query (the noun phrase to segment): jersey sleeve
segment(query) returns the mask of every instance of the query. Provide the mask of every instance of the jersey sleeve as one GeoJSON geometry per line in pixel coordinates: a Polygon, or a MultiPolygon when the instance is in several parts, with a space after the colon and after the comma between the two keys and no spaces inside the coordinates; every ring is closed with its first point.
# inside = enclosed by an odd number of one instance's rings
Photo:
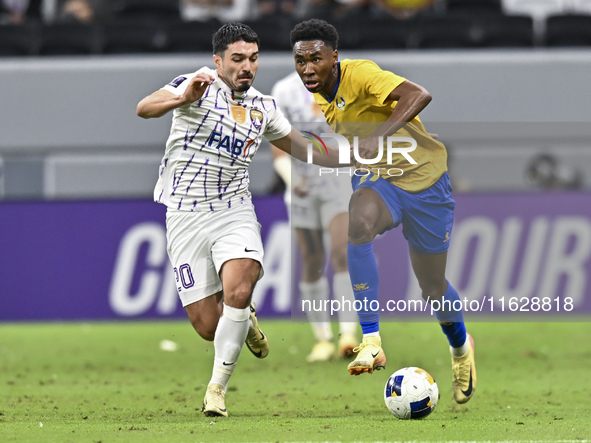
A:
{"type": "Polygon", "coordinates": [[[160,89],[165,90],[174,94],[178,96],[184,93],[190,80],[193,75],[184,75],[177,77],[169,83],[160,89]]]}
{"type": "Polygon", "coordinates": [[[288,135],[291,131],[291,124],[283,114],[277,105],[273,110],[268,113],[268,122],[264,135],[267,140],[271,142],[278,139],[282,138],[288,135]]]}
{"type": "Polygon", "coordinates": [[[273,87],[271,92],[271,96],[275,99],[276,103],[279,108],[283,113],[286,118],[290,119],[289,110],[289,98],[287,92],[286,86],[283,81],[278,81],[273,87]]]}
{"type": "Polygon", "coordinates": [[[363,83],[358,86],[364,89],[370,94],[376,97],[380,104],[384,104],[384,103],[391,92],[402,83],[407,80],[406,78],[399,76],[389,71],[382,70],[378,65],[370,61],[363,61],[357,66],[352,78],[355,81],[359,81],[363,83]]]}

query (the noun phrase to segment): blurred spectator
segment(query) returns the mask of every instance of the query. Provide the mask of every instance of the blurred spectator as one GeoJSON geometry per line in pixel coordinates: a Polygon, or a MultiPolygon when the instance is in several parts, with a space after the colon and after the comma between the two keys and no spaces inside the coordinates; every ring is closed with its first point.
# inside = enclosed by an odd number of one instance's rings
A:
{"type": "Polygon", "coordinates": [[[206,21],[213,17],[223,22],[242,21],[250,19],[256,9],[255,0],[181,0],[181,17],[187,21],[206,21]]]}
{"type": "Polygon", "coordinates": [[[22,24],[28,19],[36,19],[40,18],[41,2],[43,0],[0,0],[0,24],[22,24]]]}
{"type": "Polygon", "coordinates": [[[336,18],[354,17],[361,18],[365,18],[370,15],[371,11],[372,4],[372,0],[336,0],[337,6],[335,13],[336,18]]]}
{"type": "Polygon", "coordinates": [[[440,0],[371,0],[376,5],[378,9],[387,13],[397,19],[410,19],[421,13],[431,9],[432,5],[438,2],[440,0]]]}
{"type": "Polygon", "coordinates": [[[108,17],[111,12],[111,0],[43,0],[43,18],[46,23],[60,22],[63,23],[89,23],[93,21],[102,20],[108,17]]]}
{"type": "Polygon", "coordinates": [[[62,6],[57,21],[64,23],[90,23],[94,18],[95,12],[88,0],[67,0],[62,6]]]}
{"type": "Polygon", "coordinates": [[[304,18],[315,18],[330,21],[332,20],[337,6],[336,0],[308,0],[308,4],[306,5],[304,14],[304,18]]]}
{"type": "Polygon", "coordinates": [[[258,11],[261,16],[291,15],[293,15],[295,11],[296,7],[296,0],[258,0],[258,11]]]}
{"type": "Polygon", "coordinates": [[[542,189],[580,189],[583,182],[583,177],[580,171],[569,167],[560,163],[558,159],[552,155],[548,154],[541,154],[534,157],[529,164],[527,168],[527,173],[529,181],[536,186],[542,189]]]}

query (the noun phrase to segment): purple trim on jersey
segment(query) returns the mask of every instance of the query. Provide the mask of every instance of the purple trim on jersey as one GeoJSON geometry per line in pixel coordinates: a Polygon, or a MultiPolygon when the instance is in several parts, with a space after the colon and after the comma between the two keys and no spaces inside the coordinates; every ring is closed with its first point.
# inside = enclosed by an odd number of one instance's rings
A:
{"type": "Polygon", "coordinates": [[[199,169],[192,179],[187,187],[186,192],[187,195],[193,183],[201,172],[205,165],[206,166],[207,166],[209,162],[209,158],[206,158],[205,163],[201,165],[199,169]]]}
{"type": "Polygon", "coordinates": [[[228,208],[231,208],[231,200],[232,199],[228,200],[228,208]]]}
{"type": "Polygon", "coordinates": [[[277,105],[275,100],[273,97],[272,102],[275,110],[277,109],[277,105]]]}
{"type": "Polygon", "coordinates": [[[247,175],[247,171],[246,167],[243,171],[243,175],[236,190],[235,189],[234,195],[236,195],[240,189],[245,178],[246,178],[247,175]]]}
{"type": "Polygon", "coordinates": [[[176,185],[175,186],[174,179],[173,180],[173,188],[172,195],[174,196],[176,192],[176,190],[180,184],[181,179],[184,173],[192,162],[195,155],[195,153],[193,153],[193,154],[189,160],[186,163],[181,173],[178,177],[176,185]]]}
{"type": "Polygon", "coordinates": [[[191,212],[193,212],[195,208],[196,207],[198,202],[196,201],[198,200],[194,200],[193,205],[193,209],[192,207],[191,212]]]}
{"type": "Polygon", "coordinates": [[[187,150],[189,143],[189,127],[187,127],[184,138],[183,145],[183,150],[187,150]]]}
{"type": "Polygon", "coordinates": [[[239,171],[238,169],[234,174],[232,178],[227,183],[223,191],[225,193],[226,193],[229,186],[234,180],[236,177],[239,171]]]}
{"type": "MultiPolygon", "coordinates": [[[[232,137],[230,146],[233,147],[236,139],[236,133],[237,123],[234,123],[234,126],[232,130],[232,137]]],[[[235,162],[240,156],[240,154],[234,155],[231,149],[230,154],[230,156],[232,159],[230,163],[230,166],[233,166],[235,162]]]]}
{"type": "Polygon", "coordinates": [[[268,111],[266,107],[265,106],[263,97],[260,97],[261,104],[264,111],[268,111]]]}
{"type": "Polygon", "coordinates": [[[218,176],[218,199],[221,200],[222,200],[223,195],[222,188],[222,168],[220,168],[218,176]]]}
{"type": "Polygon", "coordinates": [[[207,200],[207,175],[208,169],[206,168],[204,172],[203,188],[204,192],[204,200],[207,200]]]}
{"type": "Polygon", "coordinates": [[[157,201],[159,202],[163,201],[161,200],[162,198],[162,194],[163,196],[164,189],[162,189],[157,201]]]}
{"type": "MultiPolygon", "coordinates": [[[[223,134],[224,126],[222,125],[224,117],[224,115],[221,115],[219,122],[218,121],[214,127],[215,132],[216,131],[219,131],[220,135],[220,138],[223,138],[223,134]],[[221,125],[221,129],[218,130],[218,125],[221,125]]],[[[218,149],[217,156],[217,161],[218,165],[220,163],[221,153],[221,149],[218,149]]]]}
{"type": "Polygon", "coordinates": [[[159,176],[162,177],[167,167],[169,158],[164,158],[163,160],[163,164],[164,163],[160,169],[160,171],[159,176]]]}
{"type": "Polygon", "coordinates": [[[181,198],[178,205],[177,210],[180,210],[182,205],[183,197],[181,197],[181,198]]]}
{"type": "Polygon", "coordinates": [[[204,116],[196,130],[192,135],[188,141],[187,138],[189,132],[189,128],[187,128],[187,131],[185,135],[185,138],[183,150],[187,150],[189,144],[191,144],[205,122],[208,117],[211,110],[208,110],[206,114],[204,116]]]}
{"type": "MultiPolygon", "coordinates": [[[[230,146],[233,147],[236,139],[236,131],[237,123],[234,123],[234,125],[232,131],[232,137],[230,146]]],[[[230,151],[230,155],[233,159],[234,157],[234,155],[232,149],[230,151]]],[[[239,155],[235,156],[238,157],[239,155]]]]}
{"type": "Polygon", "coordinates": [[[210,211],[213,211],[211,212],[215,211],[213,207],[212,203],[210,203],[210,211]]]}
{"type": "Polygon", "coordinates": [[[226,94],[225,93],[222,89],[218,89],[215,100],[214,104],[214,108],[218,110],[226,110],[227,113],[229,113],[229,104],[226,98],[226,94]],[[220,107],[218,106],[218,102],[220,91],[223,95],[223,98],[226,105],[226,107],[220,107]]]}
{"type": "MultiPolygon", "coordinates": [[[[198,107],[202,107],[201,106],[204,100],[208,97],[210,91],[211,83],[206,89],[205,93],[204,94],[201,98],[197,104],[198,107]]],[[[209,111],[208,112],[209,114],[209,111]]]]}

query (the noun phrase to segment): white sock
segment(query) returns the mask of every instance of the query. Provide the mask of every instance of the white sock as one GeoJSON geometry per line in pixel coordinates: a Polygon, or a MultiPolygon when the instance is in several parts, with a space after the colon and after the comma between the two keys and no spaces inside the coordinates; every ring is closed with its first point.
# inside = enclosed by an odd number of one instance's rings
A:
{"type": "Polygon", "coordinates": [[[225,391],[231,375],[235,369],[237,361],[248,332],[250,309],[248,308],[241,309],[228,306],[224,302],[223,309],[223,314],[218,323],[214,338],[215,356],[212,377],[209,384],[216,383],[222,385],[225,391]]]}
{"type": "Polygon", "coordinates": [[[460,347],[457,348],[451,347],[451,351],[453,356],[456,357],[461,357],[465,355],[468,349],[468,340],[466,340],[464,344],[460,347]]]}
{"type": "Polygon", "coordinates": [[[312,307],[311,311],[306,313],[308,321],[310,322],[317,341],[330,341],[334,338],[331,330],[329,313],[326,308],[325,302],[328,298],[329,287],[327,279],[323,276],[318,280],[314,282],[300,282],[299,286],[302,300],[309,300],[312,307]]]}
{"type": "Polygon", "coordinates": [[[345,308],[340,310],[338,313],[340,325],[340,331],[341,335],[346,334],[355,335],[357,330],[358,320],[357,314],[353,307],[350,310],[348,306],[354,307],[355,299],[351,284],[350,277],[348,272],[340,272],[333,275],[333,289],[334,299],[342,303],[342,306],[346,306],[345,308]]]}
{"type": "Polygon", "coordinates": [[[363,334],[363,338],[370,337],[380,337],[379,331],[375,332],[369,333],[366,334],[363,334]]]}

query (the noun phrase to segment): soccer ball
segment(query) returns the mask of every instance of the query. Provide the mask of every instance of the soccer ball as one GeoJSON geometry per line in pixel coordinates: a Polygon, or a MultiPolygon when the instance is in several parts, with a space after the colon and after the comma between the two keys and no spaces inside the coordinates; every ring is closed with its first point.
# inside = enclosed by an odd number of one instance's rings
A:
{"type": "Polygon", "coordinates": [[[417,419],[427,417],[435,408],[439,398],[439,393],[437,384],[431,375],[423,369],[415,367],[407,367],[394,372],[387,381],[384,392],[384,400],[389,411],[396,417],[400,419],[417,419]]]}

